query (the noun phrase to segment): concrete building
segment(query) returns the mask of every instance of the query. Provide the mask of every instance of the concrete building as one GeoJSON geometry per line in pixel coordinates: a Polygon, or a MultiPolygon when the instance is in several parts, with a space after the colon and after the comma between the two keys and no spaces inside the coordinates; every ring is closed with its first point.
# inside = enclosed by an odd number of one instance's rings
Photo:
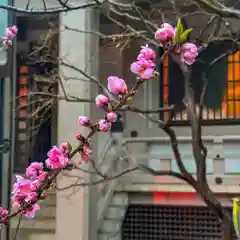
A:
{"type": "MultiPolygon", "coordinates": [[[[68,238],[72,240],[136,240],[157,239],[160,235],[166,239],[179,239],[183,236],[187,239],[199,239],[199,235],[213,239],[220,239],[221,232],[218,221],[205,207],[201,199],[196,195],[191,187],[170,177],[156,177],[139,172],[135,172],[108,182],[100,186],[83,187],[76,188],[73,194],[73,188],[63,191],[51,192],[49,197],[35,221],[23,221],[19,239],[50,240],[54,239],[61,240],[68,238]],[[196,222],[192,223],[194,217],[196,222]]],[[[125,78],[129,86],[134,84],[136,78],[129,72],[129,66],[136,56],[143,41],[135,40],[126,50],[119,54],[119,49],[114,46],[107,47],[99,45],[99,39],[91,34],[80,34],[73,31],[61,31],[64,25],[81,30],[92,31],[102,31],[109,35],[116,30],[116,26],[105,18],[99,16],[98,12],[94,10],[78,10],[59,15],[59,57],[100,80],[102,84],[106,84],[106,78],[110,75],[117,75],[125,78]]],[[[232,80],[237,81],[239,69],[239,52],[225,62],[226,75],[221,73],[228,85],[228,93],[224,92],[224,96],[220,102],[221,110],[205,110],[206,125],[203,130],[203,138],[209,150],[207,164],[208,178],[211,188],[226,207],[231,207],[231,197],[239,194],[239,166],[238,162],[240,137],[239,114],[237,100],[228,100],[231,94],[229,89],[233,88],[232,80]],[[236,75],[231,78],[232,71],[236,75]]],[[[145,164],[156,170],[163,169],[177,169],[166,135],[157,126],[134,113],[123,113],[124,129],[123,133],[98,133],[92,140],[94,148],[93,158],[98,159],[102,171],[118,172],[136,162],[145,164]]],[[[86,129],[80,128],[77,123],[78,116],[86,115],[94,119],[101,117],[102,113],[89,103],[70,102],[59,99],[57,111],[53,111],[51,136],[52,140],[51,144],[56,144],[67,140],[76,145],[75,136],[79,132],[87,134],[86,129]]],[[[166,99],[171,102],[179,101],[170,97],[170,79],[175,77],[169,75],[170,62],[166,60],[162,67],[162,75],[159,80],[146,82],[134,99],[133,104],[138,107],[146,109],[156,109],[167,104],[166,99]]],[[[185,164],[190,172],[194,174],[195,170],[191,149],[191,143],[190,130],[186,123],[184,111],[180,109],[176,117],[176,124],[174,128],[179,139],[179,144],[185,164]]],[[[65,87],[69,94],[83,98],[94,98],[98,89],[94,84],[74,70],[60,65],[59,72],[65,76],[82,78],[82,81],[65,81],[65,87]]],[[[59,188],[74,183],[76,178],[66,176],[61,176],[56,183],[59,188]]],[[[87,175],[79,171],[73,171],[72,175],[84,176],[85,181],[94,181],[98,179],[93,175],[87,175]]],[[[35,33],[31,30],[26,38],[36,40],[41,30],[37,29],[35,33]]],[[[198,21],[189,21],[195,23],[195,28],[205,20],[198,17],[198,21]]],[[[22,154],[14,155],[16,166],[22,154]]],[[[24,44],[19,43],[17,47],[25,49],[24,44]]],[[[23,1],[18,1],[19,6],[27,4],[23,1]]],[[[12,226],[13,230],[17,223],[14,219],[12,226]]],[[[15,145],[12,152],[17,152],[15,145]]],[[[4,87],[10,91],[8,84],[4,87]]]]}

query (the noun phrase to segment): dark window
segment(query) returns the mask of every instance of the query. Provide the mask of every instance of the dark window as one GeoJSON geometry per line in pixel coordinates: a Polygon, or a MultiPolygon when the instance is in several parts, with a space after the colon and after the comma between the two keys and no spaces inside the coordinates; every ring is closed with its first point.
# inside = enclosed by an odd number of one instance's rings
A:
{"type": "MultiPolygon", "coordinates": [[[[236,52],[235,54],[223,58],[214,65],[209,72],[208,79],[208,85],[204,101],[203,118],[203,123],[208,124],[216,124],[239,123],[240,117],[240,52],[236,52]]],[[[181,124],[187,123],[187,114],[185,110],[183,102],[184,94],[184,80],[183,75],[178,64],[173,61],[170,57],[167,57],[162,65],[162,73],[160,81],[160,106],[169,106],[173,104],[176,106],[176,112],[172,123],[181,124]]],[[[221,42],[216,44],[210,44],[199,56],[196,63],[193,66],[193,71],[191,81],[192,86],[194,90],[196,104],[199,104],[201,94],[203,86],[203,73],[207,68],[211,62],[233,47],[229,42],[221,42]]],[[[168,114],[160,115],[161,119],[167,120],[168,114]]],[[[197,110],[199,109],[197,105],[197,110]]]]}

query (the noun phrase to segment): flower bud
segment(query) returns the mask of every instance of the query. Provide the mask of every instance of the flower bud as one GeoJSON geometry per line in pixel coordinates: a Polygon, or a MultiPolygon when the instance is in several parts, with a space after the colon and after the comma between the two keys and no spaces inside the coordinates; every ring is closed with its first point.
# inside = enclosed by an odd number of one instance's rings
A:
{"type": "Polygon", "coordinates": [[[100,94],[96,97],[95,102],[96,106],[100,108],[101,108],[107,105],[109,102],[110,101],[108,97],[102,94],[100,94]]]}
{"type": "Polygon", "coordinates": [[[107,121],[111,122],[115,122],[117,119],[117,114],[114,112],[110,112],[108,113],[107,113],[106,117],[107,121]]]}
{"type": "Polygon", "coordinates": [[[102,119],[98,122],[99,126],[99,130],[103,132],[108,132],[111,127],[111,123],[104,119],[102,119]]]}
{"type": "Polygon", "coordinates": [[[80,116],[78,119],[78,124],[82,126],[86,126],[86,127],[90,126],[91,123],[90,122],[89,118],[85,116],[80,116]]]}

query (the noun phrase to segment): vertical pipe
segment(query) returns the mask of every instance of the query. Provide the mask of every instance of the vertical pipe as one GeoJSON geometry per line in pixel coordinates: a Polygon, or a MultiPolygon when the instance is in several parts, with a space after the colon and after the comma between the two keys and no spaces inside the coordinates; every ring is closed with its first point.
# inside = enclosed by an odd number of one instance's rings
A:
{"type": "MultiPolygon", "coordinates": [[[[15,111],[13,111],[15,108],[15,100],[16,78],[16,40],[12,48],[9,52],[8,57],[8,76],[4,80],[4,86],[3,105],[4,103],[3,110],[3,138],[10,139],[11,149],[9,152],[3,155],[2,164],[2,186],[1,190],[2,192],[2,196],[1,203],[4,208],[10,209],[10,197],[12,185],[13,162],[14,156],[14,148],[15,140],[14,136],[15,130],[14,132],[15,126],[15,111]]],[[[10,223],[1,232],[1,240],[9,240],[11,236],[10,232],[11,228],[10,223]]],[[[13,25],[15,22],[15,18],[12,13],[8,13],[8,25],[13,25]]],[[[14,5],[14,0],[9,0],[9,5],[14,5]]]]}

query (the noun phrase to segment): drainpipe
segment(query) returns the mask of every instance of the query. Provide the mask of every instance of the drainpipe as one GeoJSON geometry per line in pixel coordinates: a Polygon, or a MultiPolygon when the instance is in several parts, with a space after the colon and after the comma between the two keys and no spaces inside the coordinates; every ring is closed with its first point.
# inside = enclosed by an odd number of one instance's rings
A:
{"type": "MultiPolygon", "coordinates": [[[[6,74],[3,80],[3,139],[3,143],[0,148],[0,154],[2,154],[2,158],[1,191],[1,206],[6,209],[10,210],[10,197],[12,189],[13,170],[14,152],[15,136],[14,138],[15,120],[15,111],[12,110],[15,109],[16,70],[16,42],[9,51],[7,60],[7,64],[3,67],[7,69],[6,74]]],[[[9,240],[11,237],[11,228],[10,223],[0,231],[1,240],[9,240]]],[[[15,23],[15,18],[12,13],[8,12],[8,25],[10,26],[15,23]]],[[[14,5],[14,0],[9,0],[9,5],[14,5]]]]}

